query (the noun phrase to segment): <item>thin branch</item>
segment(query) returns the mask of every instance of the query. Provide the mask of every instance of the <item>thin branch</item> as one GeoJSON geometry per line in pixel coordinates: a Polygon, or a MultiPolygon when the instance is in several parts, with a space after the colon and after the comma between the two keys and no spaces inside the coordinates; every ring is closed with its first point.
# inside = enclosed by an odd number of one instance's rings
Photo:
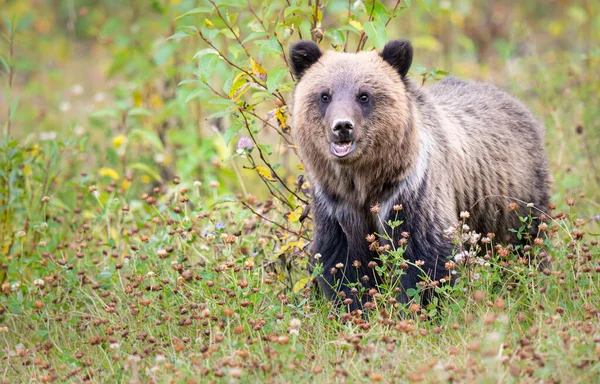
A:
{"type": "Polygon", "coordinates": [[[266,125],[270,127],[278,133],[284,140],[288,145],[294,145],[294,143],[287,138],[281,131],[280,129],[268,121],[268,120],[264,119],[251,110],[247,110],[246,112],[247,112],[251,115],[260,120],[266,125]]]}
{"type": "Polygon", "coordinates": [[[393,18],[395,18],[394,13],[395,13],[397,9],[400,4],[401,0],[397,0],[397,1],[392,11],[392,16],[390,16],[385,24],[385,27],[387,27],[389,23],[390,23],[393,18]]]}
{"type": "MultiPolygon", "coordinates": [[[[282,180],[267,160],[259,146],[257,144],[257,150],[258,148],[260,158],[268,167],[271,171],[273,175],[283,186],[283,187],[300,201],[308,205],[308,201],[305,200],[288,187],[286,183],[282,180]]],[[[255,138],[253,134],[246,116],[243,110],[240,108],[238,110],[244,118],[245,124],[249,134],[250,134],[252,140],[257,143],[255,138]]]]}
{"type": "Polygon", "coordinates": [[[247,49],[244,45],[240,38],[235,32],[228,22],[226,18],[222,15],[218,7],[213,0],[209,0],[209,1],[213,6],[217,12],[218,15],[225,24],[226,26],[231,32],[240,45],[244,50],[247,56],[251,57],[247,49]]]}
{"type": "Polygon", "coordinates": [[[279,227],[287,232],[291,233],[295,235],[300,238],[302,238],[306,240],[310,240],[310,238],[306,237],[306,236],[287,228],[280,224],[267,218],[263,215],[254,210],[251,206],[246,203],[242,201],[241,204],[251,211],[254,214],[264,220],[279,227]]]}
{"type": "MultiPolygon", "coordinates": [[[[347,29],[346,34],[346,35],[344,47],[344,52],[347,52],[349,37],[349,32],[347,29]]],[[[351,16],[351,10],[352,0],[348,0],[348,12],[347,16],[349,20],[351,16]]]]}
{"type": "MultiPolygon", "coordinates": [[[[266,186],[269,191],[269,194],[279,200],[282,204],[286,205],[291,209],[293,209],[293,206],[287,200],[279,190],[273,188],[269,182],[262,177],[260,177],[261,180],[266,186]]],[[[251,170],[256,168],[256,164],[254,160],[250,154],[247,154],[248,158],[252,166],[251,170]]],[[[254,143],[257,147],[258,149],[258,145],[255,141],[254,143]]],[[[249,168],[244,166],[245,170],[249,168]]]]}
{"type": "MultiPolygon", "coordinates": [[[[218,53],[220,57],[224,59],[229,65],[237,69],[245,74],[253,80],[253,82],[268,91],[268,89],[264,83],[255,78],[253,74],[242,68],[228,59],[225,54],[221,52],[218,48],[203,35],[202,31],[199,30],[198,33],[201,38],[212,48],[218,53]]],[[[279,99],[284,105],[286,102],[282,95],[274,92],[273,95],[279,99]]]]}
{"type": "MultiPolygon", "coordinates": [[[[253,14],[253,15],[260,23],[262,27],[264,32],[268,33],[268,30],[263,20],[254,10],[251,5],[250,0],[247,1],[250,12],[253,14]]],[[[282,43],[279,39],[276,31],[273,31],[273,37],[275,37],[282,51],[282,56],[287,67],[291,68],[288,61],[287,54],[286,56],[285,50],[282,43]]],[[[295,81],[295,78],[292,71],[290,69],[289,73],[293,81],[295,81]]]]}
{"type": "Polygon", "coordinates": [[[315,0],[315,3],[314,8],[315,6],[314,13],[311,28],[311,30],[312,38],[313,42],[318,43],[314,37],[315,36],[312,32],[313,31],[317,28],[318,17],[319,7],[319,0],[315,0]]]}
{"type": "MultiPolygon", "coordinates": [[[[359,41],[357,45],[356,53],[363,49],[366,42],[368,38],[365,33],[363,28],[363,30],[360,34],[359,41]]],[[[372,8],[369,14],[368,22],[374,21],[373,20],[373,14],[376,2],[376,0],[373,3],[372,8]]]]}

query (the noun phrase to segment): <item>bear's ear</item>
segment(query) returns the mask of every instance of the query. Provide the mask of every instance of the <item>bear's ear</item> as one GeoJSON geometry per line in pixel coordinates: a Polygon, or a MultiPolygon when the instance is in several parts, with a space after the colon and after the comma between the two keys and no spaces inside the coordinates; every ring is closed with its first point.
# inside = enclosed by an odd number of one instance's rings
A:
{"type": "Polygon", "coordinates": [[[413,49],[409,40],[395,40],[387,43],[380,54],[384,61],[388,63],[403,77],[406,75],[412,63],[413,53],[413,49]]]}
{"type": "Polygon", "coordinates": [[[299,81],[307,69],[319,60],[322,55],[322,53],[317,45],[311,41],[299,41],[291,46],[289,54],[291,67],[296,80],[299,81]]]}

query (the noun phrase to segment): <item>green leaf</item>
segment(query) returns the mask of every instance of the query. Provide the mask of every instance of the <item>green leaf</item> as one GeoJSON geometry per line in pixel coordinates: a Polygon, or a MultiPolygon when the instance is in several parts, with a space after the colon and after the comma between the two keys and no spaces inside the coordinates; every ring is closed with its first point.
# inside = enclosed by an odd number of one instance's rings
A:
{"type": "Polygon", "coordinates": [[[211,206],[211,207],[215,207],[214,206],[226,203],[230,203],[237,202],[237,199],[232,195],[225,195],[218,197],[213,203],[211,206]]]}
{"type": "Polygon", "coordinates": [[[203,56],[208,54],[217,55],[217,56],[219,55],[217,51],[213,48],[206,48],[199,51],[194,55],[193,59],[195,59],[203,57],[203,56]]]}
{"type": "MultiPolygon", "coordinates": [[[[243,127],[239,124],[233,124],[227,128],[223,136],[226,145],[229,145],[231,141],[243,127]]],[[[227,111],[228,113],[231,111],[227,111]]]]}
{"type": "Polygon", "coordinates": [[[246,43],[262,37],[268,36],[268,32],[258,31],[260,32],[253,32],[248,35],[242,42],[243,44],[247,44],[246,43]]]}
{"type": "Polygon", "coordinates": [[[377,50],[381,50],[387,42],[387,33],[383,22],[378,21],[369,22],[364,24],[363,29],[367,36],[371,41],[373,45],[377,50]]]}
{"type": "Polygon", "coordinates": [[[188,16],[190,16],[198,14],[210,14],[213,10],[215,8],[209,7],[197,7],[175,18],[175,20],[178,20],[188,16]]]}
{"type": "Polygon", "coordinates": [[[278,67],[273,70],[269,71],[267,78],[267,88],[269,93],[275,92],[280,86],[282,81],[286,75],[290,70],[286,67],[278,67]]]}
{"type": "Polygon", "coordinates": [[[200,59],[198,63],[198,73],[203,80],[207,80],[214,72],[219,61],[220,57],[219,55],[211,54],[204,54],[200,59]]]}
{"type": "Polygon", "coordinates": [[[137,162],[139,163],[134,163],[127,166],[131,169],[134,169],[142,171],[146,173],[146,174],[154,179],[160,183],[162,183],[162,179],[158,173],[152,169],[146,164],[137,162]]]}
{"type": "Polygon", "coordinates": [[[130,131],[128,135],[128,139],[134,142],[137,140],[141,140],[149,143],[156,149],[161,152],[165,150],[162,142],[156,133],[156,132],[149,130],[145,129],[141,129],[137,128],[139,129],[134,129],[130,131]]]}
{"type": "Polygon", "coordinates": [[[179,31],[174,34],[170,36],[166,39],[167,41],[171,40],[175,40],[191,36],[191,34],[187,32],[183,31],[179,31]]]}
{"type": "Polygon", "coordinates": [[[4,69],[7,73],[10,72],[10,68],[8,64],[4,58],[2,57],[0,57],[0,63],[4,68],[4,69]]]}
{"type": "Polygon", "coordinates": [[[114,108],[105,108],[107,109],[102,109],[91,113],[89,116],[91,118],[105,118],[103,117],[119,118],[120,114],[118,110],[114,108]]]}
{"type": "Polygon", "coordinates": [[[141,116],[152,116],[153,114],[151,111],[145,108],[132,108],[132,109],[128,111],[127,115],[128,117],[141,116]]]}
{"type": "Polygon", "coordinates": [[[233,110],[234,109],[229,108],[227,109],[215,112],[206,117],[206,120],[216,119],[219,118],[229,115],[233,110]]]}

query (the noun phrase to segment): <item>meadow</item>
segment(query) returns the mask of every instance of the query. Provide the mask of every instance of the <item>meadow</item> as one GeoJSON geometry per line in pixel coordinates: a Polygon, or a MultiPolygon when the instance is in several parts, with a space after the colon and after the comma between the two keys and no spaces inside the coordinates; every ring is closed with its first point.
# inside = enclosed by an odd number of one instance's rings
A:
{"type": "MultiPolygon", "coordinates": [[[[111,382],[156,383],[262,382],[505,383],[600,383],[600,3],[591,0],[493,1],[233,0],[74,1],[0,0],[0,129],[0,382],[111,382]],[[439,300],[421,306],[418,288],[411,291],[411,305],[398,304],[394,285],[367,292],[371,305],[351,314],[320,297],[313,280],[320,270],[308,268],[312,221],[305,213],[311,190],[296,152],[289,108],[294,83],[286,52],[293,41],[312,38],[324,49],[354,51],[378,49],[394,38],[409,38],[416,49],[410,78],[426,87],[449,75],[494,83],[522,100],[546,126],[546,144],[552,176],[552,210],[537,236],[519,251],[469,228],[468,214],[458,218],[453,236],[457,252],[470,249],[484,256],[464,261],[449,259],[446,267],[455,284],[436,287],[439,300]],[[535,259],[546,255],[552,262],[538,269],[535,259]]],[[[523,235],[538,212],[532,208],[514,231],[523,235]]],[[[382,263],[400,263],[401,253],[381,250],[382,263]]]]}

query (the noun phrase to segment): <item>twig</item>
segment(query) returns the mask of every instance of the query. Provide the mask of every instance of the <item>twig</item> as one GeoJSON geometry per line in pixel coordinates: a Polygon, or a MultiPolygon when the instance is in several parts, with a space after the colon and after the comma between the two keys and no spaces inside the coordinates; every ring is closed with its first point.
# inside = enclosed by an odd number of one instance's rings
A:
{"type": "MultiPolygon", "coordinates": [[[[268,33],[267,28],[264,23],[264,22],[260,16],[255,12],[251,5],[250,0],[248,0],[248,6],[250,11],[253,15],[260,23],[263,29],[263,31],[268,33]]],[[[289,62],[282,43],[279,39],[276,31],[273,31],[273,35],[276,39],[282,51],[282,56],[287,67],[290,68],[289,62]]],[[[294,82],[295,78],[291,69],[289,71],[291,77],[294,82]]]]}
{"type": "MultiPolygon", "coordinates": [[[[212,48],[218,53],[220,57],[224,59],[229,65],[237,69],[245,74],[252,79],[254,83],[268,91],[267,86],[257,79],[253,74],[242,68],[228,59],[225,54],[220,51],[220,50],[202,34],[202,31],[198,31],[199,36],[212,48]]],[[[286,101],[280,93],[273,92],[272,94],[280,100],[284,104],[286,104],[286,101]]]]}
{"type": "Polygon", "coordinates": [[[311,240],[309,238],[303,235],[288,228],[287,228],[280,224],[267,218],[256,211],[250,206],[246,203],[242,201],[241,204],[244,206],[257,216],[266,221],[277,226],[282,229],[297,236],[307,240],[311,240]]]}
{"type": "MultiPolygon", "coordinates": [[[[260,158],[268,167],[271,171],[274,176],[283,186],[283,187],[300,201],[308,205],[308,201],[304,200],[293,191],[287,185],[279,176],[264,156],[263,152],[257,144],[257,150],[258,148],[260,158]]],[[[256,140],[250,128],[249,123],[245,114],[243,110],[240,107],[239,111],[244,119],[245,124],[248,131],[252,139],[256,144],[256,140]]]]}
{"type": "Polygon", "coordinates": [[[221,18],[226,26],[231,32],[240,45],[244,50],[247,56],[251,57],[247,49],[244,45],[240,38],[235,32],[223,15],[221,13],[218,7],[213,0],[209,0],[209,1],[213,6],[217,12],[218,16],[221,18]]]}
{"type": "MultiPolygon", "coordinates": [[[[346,52],[347,52],[349,37],[349,32],[347,29],[346,34],[346,35],[344,47],[343,51],[346,52]]],[[[348,0],[348,12],[347,16],[349,20],[351,16],[351,8],[352,0],[348,0]]]]}
{"type": "MultiPolygon", "coordinates": [[[[357,45],[356,53],[363,49],[365,44],[366,44],[367,39],[366,34],[363,29],[360,34],[359,41],[357,45]]],[[[373,19],[373,14],[376,2],[376,0],[373,3],[372,8],[369,14],[368,22],[371,22],[373,19]]]]}
{"type": "Polygon", "coordinates": [[[315,0],[315,3],[314,8],[315,6],[314,13],[311,28],[311,30],[312,38],[313,42],[318,43],[315,38],[314,36],[316,36],[312,32],[313,31],[317,28],[318,17],[319,5],[319,0],[315,0]]]}
{"type": "Polygon", "coordinates": [[[389,26],[388,25],[395,16],[393,16],[397,9],[400,4],[401,0],[397,0],[397,1],[392,11],[392,16],[390,16],[385,24],[385,27],[389,26]]]}

